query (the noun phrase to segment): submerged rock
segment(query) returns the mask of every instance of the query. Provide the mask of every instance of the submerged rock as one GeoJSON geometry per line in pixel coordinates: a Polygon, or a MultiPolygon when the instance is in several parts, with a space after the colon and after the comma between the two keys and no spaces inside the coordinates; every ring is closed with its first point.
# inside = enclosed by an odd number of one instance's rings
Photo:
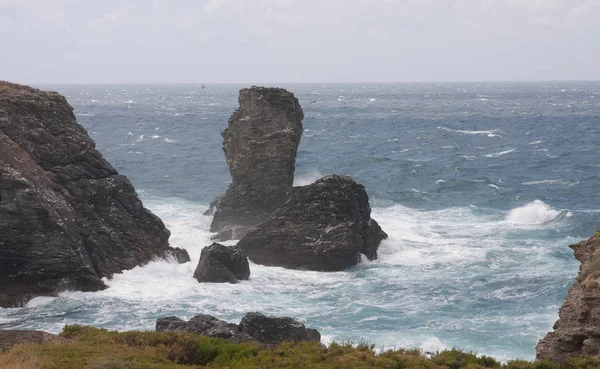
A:
{"type": "Polygon", "coordinates": [[[291,92],[279,88],[252,87],[240,90],[239,99],[240,108],[229,117],[228,128],[222,132],[224,152],[231,176],[232,182],[225,194],[217,198],[206,213],[214,215],[210,230],[217,233],[215,240],[239,239],[247,229],[259,223],[285,202],[292,187],[296,154],[302,133],[302,120],[304,116],[298,101],[291,92]]]}
{"type": "Polygon", "coordinates": [[[376,259],[379,243],[388,236],[370,216],[371,210],[365,188],[347,176],[329,175],[309,185],[294,188],[289,199],[265,221],[247,231],[237,245],[255,263],[289,268],[328,271],[337,271],[357,264],[360,260],[360,254],[364,254],[371,260],[376,259]]]}
{"type": "Polygon", "coordinates": [[[95,148],[95,144],[81,125],[77,124],[72,108],[62,95],[0,81],[0,307],[21,306],[34,296],[52,296],[65,289],[96,291],[106,287],[101,279],[148,262],[158,257],[172,257],[181,262],[189,259],[186,251],[171,248],[168,241],[170,233],[159,218],[144,208],[130,181],[115,170],[95,148]]]}
{"type": "Polygon", "coordinates": [[[320,333],[314,329],[307,328],[301,323],[289,317],[270,317],[258,312],[250,312],[245,315],[239,325],[223,321],[209,315],[201,314],[194,317],[187,322],[176,317],[167,317],[158,319],[156,323],[156,331],[183,331],[211,337],[217,337],[230,339],[237,342],[250,341],[255,341],[269,345],[275,345],[287,341],[320,341],[321,337],[320,333]]]}
{"type": "Polygon", "coordinates": [[[536,358],[541,359],[547,359],[558,362],[570,357],[589,356],[600,356],[600,231],[597,231],[591,238],[570,246],[574,251],[575,256],[581,263],[578,276],[575,282],[570,288],[564,303],[559,312],[559,319],[553,326],[554,331],[547,334],[536,346],[536,358]]]}
{"type": "Polygon", "coordinates": [[[238,247],[229,247],[214,242],[212,245],[206,247],[202,250],[198,265],[195,271],[194,276],[199,282],[228,283],[236,283],[240,280],[247,280],[250,275],[250,271],[248,259],[238,247]]]}

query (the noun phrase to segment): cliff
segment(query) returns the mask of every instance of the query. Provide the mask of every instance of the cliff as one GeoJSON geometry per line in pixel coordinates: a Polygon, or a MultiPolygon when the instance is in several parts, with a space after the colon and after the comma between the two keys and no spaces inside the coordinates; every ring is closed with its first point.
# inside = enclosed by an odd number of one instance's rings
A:
{"type": "Polygon", "coordinates": [[[570,357],[600,356],[600,231],[598,231],[589,239],[570,246],[574,251],[575,256],[581,263],[578,277],[569,290],[564,303],[559,312],[559,320],[554,324],[553,331],[548,333],[536,346],[536,354],[538,359],[547,359],[558,362],[570,357]]]}
{"type": "Polygon", "coordinates": [[[168,241],[170,233],[159,218],[144,208],[130,181],[115,170],[95,148],[95,144],[82,126],[77,123],[72,108],[64,97],[54,92],[47,92],[20,85],[0,81],[0,307],[20,306],[33,297],[43,295],[55,295],[63,289],[94,291],[107,287],[100,279],[148,262],[157,257],[173,256],[180,261],[188,261],[187,251],[171,248],[168,241]]]}

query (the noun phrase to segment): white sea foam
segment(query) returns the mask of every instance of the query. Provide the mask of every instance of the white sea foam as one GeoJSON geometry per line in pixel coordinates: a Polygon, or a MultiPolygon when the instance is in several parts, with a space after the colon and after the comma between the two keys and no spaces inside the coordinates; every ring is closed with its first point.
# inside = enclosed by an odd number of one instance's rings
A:
{"type": "Polygon", "coordinates": [[[529,142],[529,145],[534,145],[542,143],[543,141],[538,140],[538,141],[529,142]]]}
{"type": "Polygon", "coordinates": [[[513,152],[517,150],[515,149],[510,149],[508,150],[507,150],[495,153],[487,154],[486,153],[485,157],[492,158],[496,158],[513,152]]]}
{"type": "Polygon", "coordinates": [[[492,137],[499,136],[500,131],[495,129],[493,130],[460,130],[452,129],[447,127],[439,126],[438,129],[444,130],[450,132],[465,134],[470,135],[487,135],[488,137],[492,137]]]}
{"type": "Polygon", "coordinates": [[[153,139],[157,139],[161,137],[158,135],[154,135],[150,137],[153,139]]]}
{"type": "Polygon", "coordinates": [[[441,342],[439,338],[434,336],[428,339],[420,345],[420,347],[421,351],[427,355],[434,354],[445,350],[449,348],[441,342]]]}
{"type": "Polygon", "coordinates": [[[139,136],[138,139],[135,140],[138,142],[140,142],[144,140],[145,138],[143,134],[139,136]]]}
{"type": "MultiPolygon", "coordinates": [[[[473,265],[481,265],[475,273],[485,273],[481,283],[503,282],[513,274],[505,269],[517,260],[533,259],[535,263],[524,271],[519,269],[520,276],[556,276],[557,271],[571,273],[541,262],[536,255],[549,253],[547,242],[529,242],[524,248],[508,238],[514,230],[497,212],[486,213],[478,207],[469,206],[430,211],[419,210],[400,205],[373,208],[372,215],[390,237],[379,246],[379,259],[345,271],[329,273],[286,269],[251,264],[251,279],[237,284],[198,283],[192,276],[203,247],[211,244],[209,228],[211,218],[202,215],[206,205],[175,198],[144,198],[145,205],[161,218],[170,230],[172,246],[186,248],[193,262],[182,264],[161,260],[115,275],[105,282],[111,287],[95,293],[64,292],[54,299],[32,301],[32,307],[15,312],[20,321],[10,321],[13,313],[0,310],[0,322],[8,321],[11,328],[27,328],[58,332],[66,324],[89,324],[111,329],[152,329],[158,317],[173,315],[186,319],[200,313],[207,313],[228,321],[237,322],[247,311],[261,311],[271,315],[291,316],[320,331],[323,343],[365,339],[381,347],[415,347],[432,352],[457,345],[482,352],[476,342],[467,347],[457,334],[457,342],[445,335],[443,344],[437,337],[439,332],[457,332],[457,325],[470,324],[471,319],[449,313],[456,304],[469,304],[471,299],[508,299],[512,296],[525,296],[522,290],[485,290],[485,296],[475,290],[465,294],[463,288],[476,288],[477,281],[466,287],[473,265]],[[406,320],[431,311],[447,311],[435,319],[435,328],[417,319],[407,327],[406,320]]],[[[520,332],[529,320],[514,329],[520,332]]]]}
{"type": "Polygon", "coordinates": [[[529,185],[548,184],[555,184],[568,185],[572,183],[564,180],[540,180],[538,181],[530,181],[524,182],[521,184],[525,185],[529,185]]]}
{"type": "Polygon", "coordinates": [[[488,184],[488,186],[496,189],[500,189],[500,187],[494,184],[488,184]]]}
{"type": "Polygon", "coordinates": [[[537,225],[547,223],[552,221],[560,215],[560,211],[553,209],[541,200],[535,200],[523,206],[511,210],[506,217],[506,221],[516,224],[529,225],[537,225]]]}
{"type": "Polygon", "coordinates": [[[45,305],[50,303],[56,299],[55,297],[37,297],[30,300],[28,301],[26,305],[27,308],[33,308],[45,305]]]}
{"type": "Polygon", "coordinates": [[[305,186],[315,182],[317,180],[323,177],[323,176],[320,172],[316,171],[312,171],[307,173],[295,174],[294,179],[293,186],[305,186]]]}

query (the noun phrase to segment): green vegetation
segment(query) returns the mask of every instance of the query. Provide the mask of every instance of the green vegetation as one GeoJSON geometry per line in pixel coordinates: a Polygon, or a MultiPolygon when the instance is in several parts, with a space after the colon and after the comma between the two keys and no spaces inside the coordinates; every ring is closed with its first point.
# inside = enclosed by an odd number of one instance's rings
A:
{"type": "Polygon", "coordinates": [[[186,333],[142,332],[114,332],[91,327],[74,325],[65,327],[61,335],[74,341],[67,343],[29,344],[17,345],[0,355],[0,368],[5,369],[167,369],[186,368],[259,369],[277,368],[344,369],[378,368],[393,369],[477,369],[492,368],[515,369],[585,369],[600,368],[600,360],[591,358],[568,361],[559,366],[543,361],[533,363],[525,361],[512,361],[503,365],[491,357],[480,356],[454,349],[438,353],[428,358],[418,350],[392,350],[377,354],[373,345],[363,342],[356,344],[349,342],[341,344],[335,343],[326,348],[317,343],[285,343],[275,348],[266,348],[254,343],[235,344],[222,339],[204,337],[186,333]]]}

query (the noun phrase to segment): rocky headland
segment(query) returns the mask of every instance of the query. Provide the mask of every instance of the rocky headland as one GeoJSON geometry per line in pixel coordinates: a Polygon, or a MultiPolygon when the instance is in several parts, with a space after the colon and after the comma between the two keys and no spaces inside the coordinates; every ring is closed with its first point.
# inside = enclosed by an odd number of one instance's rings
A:
{"type": "Polygon", "coordinates": [[[156,258],[170,257],[180,262],[190,261],[187,251],[169,247],[170,233],[161,220],[144,207],[131,182],[111,166],[95,148],[95,144],[82,126],[77,123],[73,110],[64,97],[57,93],[43,91],[25,86],[0,81],[0,307],[21,306],[35,296],[52,296],[65,289],[95,291],[107,288],[101,279],[148,262],[156,258]]]}
{"type": "Polygon", "coordinates": [[[541,359],[548,359],[552,361],[561,362],[567,358],[596,356],[600,356],[600,231],[597,231],[593,236],[586,240],[570,246],[574,251],[575,256],[581,263],[578,276],[569,290],[563,306],[559,309],[559,320],[554,324],[553,331],[548,333],[536,346],[536,358],[541,359]]]}

